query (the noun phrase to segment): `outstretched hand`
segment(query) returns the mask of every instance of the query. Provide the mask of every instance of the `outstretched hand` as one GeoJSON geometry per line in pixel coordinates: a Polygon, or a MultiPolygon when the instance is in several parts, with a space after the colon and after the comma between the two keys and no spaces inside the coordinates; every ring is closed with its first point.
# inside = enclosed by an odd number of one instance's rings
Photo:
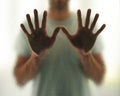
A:
{"type": "Polygon", "coordinates": [[[83,26],[82,21],[81,15],[81,11],[79,10],[77,11],[78,21],[78,28],[76,34],[72,36],[72,35],[69,34],[68,30],[64,27],[62,26],[61,28],[70,41],[74,46],[75,47],[79,49],[81,49],[85,51],[86,52],[88,52],[93,46],[95,42],[98,35],[102,32],[106,25],[104,24],[99,28],[97,32],[94,33],[93,30],[95,26],[99,16],[99,14],[96,14],[92,23],[89,29],[90,18],[91,10],[92,9],[88,9],[87,12],[85,24],[85,26],[83,26]]]}
{"type": "Polygon", "coordinates": [[[54,30],[53,35],[51,37],[47,35],[46,29],[46,25],[47,13],[45,10],[44,12],[41,26],[40,28],[39,25],[38,13],[36,9],[34,11],[34,18],[35,28],[34,28],[29,14],[26,15],[27,20],[29,27],[31,31],[32,32],[28,32],[25,27],[24,24],[21,24],[21,27],[23,31],[26,35],[27,37],[32,50],[37,54],[41,53],[40,52],[49,48],[52,46],[55,40],[57,35],[60,28],[58,27],[54,30]]]}

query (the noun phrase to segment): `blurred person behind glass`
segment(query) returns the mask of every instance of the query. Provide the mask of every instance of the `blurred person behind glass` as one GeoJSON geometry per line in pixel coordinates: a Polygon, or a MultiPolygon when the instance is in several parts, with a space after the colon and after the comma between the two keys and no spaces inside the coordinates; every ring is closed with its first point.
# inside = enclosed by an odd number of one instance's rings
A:
{"type": "Polygon", "coordinates": [[[33,96],[90,96],[88,81],[88,79],[89,79],[93,80],[96,84],[100,84],[102,82],[105,71],[104,62],[101,52],[102,52],[102,46],[101,39],[96,37],[102,32],[102,31],[105,27],[104,23],[97,31],[93,32],[95,26],[98,18],[100,14],[96,14],[93,20],[91,25],[88,23],[90,23],[90,19],[91,9],[87,10],[85,22],[84,23],[81,15],[82,15],[80,10],[77,11],[77,15],[69,10],[69,0],[49,0],[49,6],[50,4],[48,11],[44,11],[43,16],[39,14],[37,10],[35,8],[34,13],[34,18],[31,19],[30,15],[26,14],[27,22],[26,21],[22,24],[21,25],[23,32],[20,32],[20,33],[17,39],[16,46],[17,58],[16,65],[14,69],[14,73],[16,78],[17,83],[22,86],[26,84],[29,80],[33,79],[34,82],[33,87],[33,96]]]}

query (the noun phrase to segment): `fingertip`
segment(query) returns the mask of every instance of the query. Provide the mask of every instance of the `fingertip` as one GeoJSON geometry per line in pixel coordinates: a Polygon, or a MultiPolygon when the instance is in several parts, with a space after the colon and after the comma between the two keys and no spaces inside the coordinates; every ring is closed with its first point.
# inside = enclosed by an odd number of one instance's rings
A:
{"type": "Polygon", "coordinates": [[[25,26],[22,24],[20,24],[20,27],[23,28],[25,26]]]}
{"type": "Polygon", "coordinates": [[[24,25],[25,24],[20,24],[21,28],[26,35],[29,36],[29,34],[26,29],[24,25]]]}
{"type": "Polygon", "coordinates": [[[100,14],[96,13],[96,16],[99,17],[99,15],[100,14]]]}
{"type": "Polygon", "coordinates": [[[61,27],[61,29],[64,33],[66,31],[65,27],[61,27]]]}
{"type": "Polygon", "coordinates": [[[47,11],[45,9],[44,14],[45,17],[47,15],[47,11]]]}
{"type": "Polygon", "coordinates": [[[43,14],[43,18],[46,19],[47,15],[47,11],[45,10],[43,14]]]}
{"type": "Polygon", "coordinates": [[[26,30],[24,24],[20,24],[20,26],[22,29],[23,30],[27,31],[26,30]]]}
{"type": "Polygon", "coordinates": [[[37,14],[38,10],[37,12],[37,9],[34,9],[34,13],[37,14]]]}
{"type": "Polygon", "coordinates": [[[78,9],[77,12],[80,12],[80,9],[78,9]]]}
{"type": "Polygon", "coordinates": [[[37,9],[34,9],[34,11],[37,11],[37,9]]]}
{"type": "Polygon", "coordinates": [[[60,28],[58,27],[57,26],[54,30],[53,34],[51,38],[53,38],[53,40],[55,40],[57,35],[59,32],[60,28]]]}
{"type": "Polygon", "coordinates": [[[106,24],[103,24],[104,27],[106,27],[106,24]]]}
{"type": "Polygon", "coordinates": [[[89,7],[88,11],[91,12],[91,9],[89,7]]]}
{"type": "Polygon", "coordinates": [[[91,14],[91,9],[88,9],[87,12],[87,14],[91,14]]]}
{"type": "Polygon", "coordinates": [[[56,29],[60,30],[62,28],[59,27],[56,29]]]}
{"type": "Polygon", "coordinates": [[[60,29],[60,27],[57,27],[55,30],[57,33],[60,29]]]}
{"type": "Polygon", "coordinates": [[[26,14],[26,17],[29,18],[31,16],[28,14],[26,14]]]}
{"type": "Polygon", "coordinates": [[[80,14],[81,12],[79,8],[77,11],[77,14],[80,14]]]}
{"type": "Polygon", "coordinates": [[[103,24],[102,27],[103,30],[106,26],[106,24],[103,24]]]}
{"type": "Polygon", "coordinates": [[[94,18],[95,20],[96,22],[99,17],[99,15],[100,14],[96,13],[94,18]]]}

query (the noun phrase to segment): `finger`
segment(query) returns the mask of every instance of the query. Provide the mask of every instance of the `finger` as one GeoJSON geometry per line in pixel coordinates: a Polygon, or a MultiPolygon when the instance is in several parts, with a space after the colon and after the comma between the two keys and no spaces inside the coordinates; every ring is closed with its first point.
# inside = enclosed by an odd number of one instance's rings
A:
{"type": "Polygon", "coordinates": [[[32,33],[34,32],[34,30],[32,22],[29,14],[26,15],[26,16],[28,23],[28,24],[30,28],[32,33]]]}
{"type": "Polygon", "coordinates": [[[58,33],[60,29],[60,27],[56,27],[53,34],[51,38],[55,40],[58,33]]]}
{"type": "Polygon", "coordinates": [[[38,13],[36,9],[34,10],[34,14],[35,20],[34,18],[35,22],[34,20],[35,24],[35,28],[38,29],[39,29],[39,24],[38,13]]]}
{"type": "Polygon", "coordinates": [[[100,14],[96,14],[94,19],[90,27],[90,29],[92,32],[94,28],[98,19],[99,15],[100,14]]]}
{"type": "Polygon", "coordinates": [[[63,26],[61,26],[62,31],[63,31],[70,41],[72,38],[72,37],[69,33],[67,29],[63,26]]]}
{"type": "Polygon", "coordinates": [[[21,27],[23,31],[26,35],[28,38],[30,35],[27,31],[24,25],[22,24],[21,23],[21,27]]]}
{"type": "Polygon", "coordinates": [[[44,11],[43,15],[42,24],[42,28],[45,29],[46,27],[47,14],[47,11],[44,11]]]}
{"type": "Polygon", "coordinates": [[[86,26],[88,28],[90,20],[91,9],[88,9],[87,12],[85,24],[85,28],[86,26]]]}
{"type": "Polygon", "coordinates": [[[95,36],[98,36],[103,30],[106,26],[104,23],[100,28],[95,34],[95,36]]]}
{"type": "Polygon", "coordinates": [[[81,12],[80,10],[77,11],[78,23],[78,29],[81,29],[82,25],[82,21],[81,12]]]}

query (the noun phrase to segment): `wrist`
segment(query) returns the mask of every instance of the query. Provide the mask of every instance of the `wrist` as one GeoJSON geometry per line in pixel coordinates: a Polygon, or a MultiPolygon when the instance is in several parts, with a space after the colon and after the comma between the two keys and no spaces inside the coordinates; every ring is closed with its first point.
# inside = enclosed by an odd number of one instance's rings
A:
{"type": "Polygon", "coordinates": [[[32,51],[31,57],[35,57],[39,56],[39,55],[32,51]]]}
{"type": "Polygon", "coordinates": [[[91,55],[92,54],[91,50],[87,52],[86,53],[83,49],[79,49],[79,54],[82,56],[86,57],[91,55]]]}
{"type": "Polygon", "coordinates": [[[32,52],[31,58],[35,60],[37,62],[41,61],[44,57],[46,52],[47,51],[42,51],[38,54],[37,54],[34,52],[32,52]]]}
{"type": "Polygon", "coordinates": [[[42,52],[37,53],[33,51],[32,52],[31,56],[34,57],[40,57],[45,54],[45,51],[40,51],[42,52]]]}

